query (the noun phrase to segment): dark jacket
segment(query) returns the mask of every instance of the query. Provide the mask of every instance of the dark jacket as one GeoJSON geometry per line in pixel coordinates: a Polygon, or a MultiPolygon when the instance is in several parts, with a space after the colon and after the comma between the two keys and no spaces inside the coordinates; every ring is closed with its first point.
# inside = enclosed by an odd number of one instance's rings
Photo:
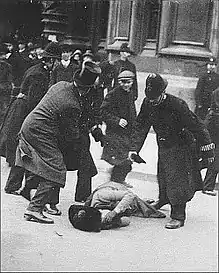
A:
{"type": "MultiPolygon", "coordinates": [[[[210,136],[203,122],[191,111],[183,100],[169,94],[166,94],[166,98],[159,106],[152,106],[145,98],[141,106],[140,112],[137,117],[135,127],[135,132],[132,136],[132,145],[131,150],[140,151],[143,145],[151,126],[153,126],[156,135],[158,146],[158,168],[159,198],[168,199],[167,201],[174,205],[191,200],[196,190],[202,190],[202,181],[199,169],[198,156],[196,153],[196,142],[199,147],[198,148],[199,152],[202,146],[208,148],[211,141],[210,136]]],[[[213,156],[213,153],[208,157],[213,156]]]]}
{"type": "Polygon", "coordinates": [[[60,81],[72,82],[73,80],[73,76],[75,72],[79,67],[79,66],[72,62],[66,67],[65,68],[61,62],[54,68],[54,69],[51,74],[51,77],[49,85],[50,87],[54,84],[60,81]]]}
{"type": "Polygon", "coordinates": [[[211,138],[215,145],[216,146],[215,151],[215,158],[214,165],[216,170],[219,171],[219,107],[215,102],[216,91],[217,93],[219,93],[219,88],[217,88],[213,93],[211,106],[209,111],[204,122],[210,134],[211,138]]]}
{"type": "Polygon", "coordinates": [[[6,62],[2,60],[0,60],[0,126],[1,126],[4,119],[5,113],[6,115],[7,108],[9,104],[11,95],[12,87],[12,76],[11,65],[6,62]]]}
{"type": "Polygon", "coordinates": [[[28,69],[25,74],[21,87],[20,92],[25,95],[24,97],[20,96],[11,102],[0,131],[0,155],[6,157],[6,161],[10,163],[10,164],[14,164],[16,148],[18,143],[17,135],[24,120],[28,113],[34,109],[34,108],[45,94],[48,89],[49,75],[49,71],[45,69],[42,63],[28,69]]]}
{"type": "Polygon", "coordinates": [[[7,60],[7,61],[12,67],[12,81],[15,86],[18,87],[20,86],[25,72],[27,67],[26,68],[26,63],[25,63],[20,55],[15,51],[13,51],[7,60]]]}
{"type": "Polygon", "coordinates": [[[133,86],[132,85],[133,96],[134,100],[137,100],[138,96],[138,90],[137,77],[136,68],[134,64],[128,60],[124,61],[119,59],[113,63],[114,67],[114,82],[113,87],[114,89],[117,85],[118,87],[118,80],[117,78],[120,73],[125,70],[128,70],[133,72],[135,76],[133,86]]]}
{"type": "Polygon", "coordinates": [[[127,158],[130,145],[130,134],[132,133],[134,121],[136,117],[136,110],[133,98],[133,92],[128,93],[119,86],[107,94],[101,106],[100,110],[103,121],[106,123],[106,134],[104,143],[103,153],[101,158],[105,160],[111,164],[116,165],[121,163],[127,158]],[[125,119],[128,123],[125,129],[118,125],[121,118],[125,119]]]}
{"type": "Polygon", "coordinates": [[[204,74],[199,78],[195,92],[195,99],[196,105],[195,112],[200,118],[204,120],[210,107],[211,103],[211,96],[213,91],[218,87],[219,87],[219,74],[218,74],[214,72],[209,72],[211,73],[206,73],[204,74]]]}
{"type": "Polygon", "coordinates": [[[59,82],[51,87],[47,93],[42,99],[35,109],[27,116],[20,130],[20,138],[17,153],[17,159],[16,164],[46,179],[57,183],[61,186],[64,187],[66,179],[66,174],[68,167],[65,162],[65,155],[63,158],[63,149],[68,149],[68,159],[71,155],[71,169],[84,168],[86,173],[91,173],[91,176],[96,174],[97,172],[96,168],[89,150],[89,146],[86,138],[81,137],[80,124],[80,119],[82,115],[82,107],[80,102],[76,96],[76,90],[74,90],[73,84],[65,82],[59,82]]]}

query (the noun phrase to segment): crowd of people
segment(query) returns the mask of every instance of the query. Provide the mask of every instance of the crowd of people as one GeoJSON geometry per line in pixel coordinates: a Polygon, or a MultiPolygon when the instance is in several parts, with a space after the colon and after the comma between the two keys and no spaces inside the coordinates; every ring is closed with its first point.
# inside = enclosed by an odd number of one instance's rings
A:
{"type": "MultiPolygon", "coordinates": [[[[199,118],[199,113],[194,114],[183,100],[167,93],[168,82],[159,74],[152,73],[147,77],[145,85],[145,96],[139,113],[137,114],[135,102],[138,97],[138,89],[136,67],[128,58],[132,53],[127,43],[123,43],[120,48],[120,58],[115,61],[102,60],[98,54],[94,54],[90,49],[75,48],[66,40],[59,42],[48,42],[44,45],[27,43],[20,40],[16,51],[14,41],[5,41],[0,47],[0,66],[1,70],[0,81],[1,124],[0,133],[0,155],[4,157],[11,168],[5,186],[5,193],[23,196],[30,201],[24,214],[25,220],[51,224],[55,221],[44,213],[60,216],[61,212],[57,206],[60,201],[60,189],[65,187],[67,171],[77,171],[77,181],[74,202],[68,210],[69,220],[75,228],[87,231],[96,231],[129,225],[130,221],[128,217],[132,215],[147,218],[163,218],[167,216],[158,209],[169,203],[171,208],[170,221],[164,226],[169,229],[175,229],[183,226],[186,218],[186,205],[193,197],[197,189],[213,196],[219,164],[218,159],[219,83],[212,87],[213,95],[209,95],[210,103],[199,118]],[[159,197],[158,201],[141,199],[128,188],[134,187],[126,181],[126,177],[131,170],[133,162],[145,163],[139,154],[152,125],[156,134],[158,147],[158,174],[159,197]],[[103,147],[102,159],[112,165],[110,179],[92,192],[92,177],[98,174],[90,149],[90,135],[103,147]],[[200,173],[203,167],[208,168],[204,182],[200,173]],[[106,124],[106,131],[102,131],[102,124],[106,124]]],[[[199,81],[197,88],[196,97],[200,96],[201,84],[199,81]]],[[[199,99],[196,112],[204,107],[199,99]]]]}

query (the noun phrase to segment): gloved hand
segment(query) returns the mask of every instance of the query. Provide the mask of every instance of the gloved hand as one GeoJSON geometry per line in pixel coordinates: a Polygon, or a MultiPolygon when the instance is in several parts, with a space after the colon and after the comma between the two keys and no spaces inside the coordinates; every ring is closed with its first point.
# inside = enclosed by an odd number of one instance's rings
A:
{"type": "Polygon", "coordinates": [[[131,159],[132,157],[133,161],[140,164],[141,163],[145,163],[146,164],[145,160],[141,157],[139,156],[141,155],[137,154],[133,153],[132,155],[131,153],[131,159]]]}
{"type": "Polygon", "coordinates": [[[104,145],[104,134],[103,134],[101,129],[98,127],[94,128],[91,132],[91,133],[97,143],[98,142],[100,141],[101,145],[102,148],[104,145]]]}

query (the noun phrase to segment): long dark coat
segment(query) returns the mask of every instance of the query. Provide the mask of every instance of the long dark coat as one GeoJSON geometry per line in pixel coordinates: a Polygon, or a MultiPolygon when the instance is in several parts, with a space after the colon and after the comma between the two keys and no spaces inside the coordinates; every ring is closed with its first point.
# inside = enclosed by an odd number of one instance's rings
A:
{"type": "Polygon", "coordinates": [[[49,71],[45,69],[43,63],[34,66],[27,70],[24,77],[21,87],[20,93],[24,94],[26,97],[20,97],[11,102],[2,126],[0,130],[0,156],[6,157],[6,161],[10,164],[14,164],[16,149],[18,142],[17,135],[25,118],[29,112],[33,110],[38,103],[48,90],[49,76],[49,71]]]}
{"type": "Polygon", "coordinates": [[[88,139],[81,134],[79,125],[82,114],[82,109],[81,104],[75,93],[76,93],[72,84],[65,82],[59,82],[51,87],[37,106],[26,118],[21,127],[19,145],[17,150],[16,165],[23,167],[33,173],[58,184],[62,187],[64,187],[66,179],[66,173],[69,168],[74,169],[83,168],[91,176],[95,175],[97,171],[90,153],[88,139]],[[70,166],[67,166],[65,159],[66,155],[70,166]]]}
{"type": "Polygon", "coordinates": [[[11,95],[12,87],[12,69],[10,64],[2,60],[0,60],[0,126],[2,124],[6,110],[9,104],[11,95]]]}
{"type": "Polygon", "coordinates": [[[159,106],[152,106],[145,98],[141,106],[141,109],[137,117],[135,127],[135,132],[132,136],[132,145],[131,150],[140,151],[143,145],[151,126],[153,126],[156,135],[158,146],[158,172],[157,174],[159,186],[159,199],[170,202],[173,205],[184,203],[191,200],[196,190],[201,190],[203,186],[196,153],[194,139],[196,139],[200,146],[207,145],[211,143],[210,135],[203,123],[198,118],[195,114],[190,111],[186,103],[182,100],[166,93],[166,98],[159,106]],[[193,134],[187,133],[185,132],[190,132],[193,134]]]}
{"type": "MultiPolygon", "coordinates": [[[[207,115],[205,121],[205,123],[210,134],[211,138],[215,145],[216,146],[215,151],[215,156],[214,167],[219,173],[219,106],[215,105],[217,104],[212,103],[211,108],[211,109],[207,115]]],[[[215,91],[215,92],[219,92],[219,88],[218,87],[215,91]]]]}
{"type": "Polygon", "coordinates": [[[61,81],[72,82],[73,80],[73,76],[75,72],[79,67],[76,63],[70,62],[70,64],[66,67],[65,68],[61,62],[54,68],[54,69],[51,74],[50,82],[49,85],[50,87],[54,84],[61,81]]]}
{"type": "Polygon", "coordinates": [[[136,110],[135,105],[133,100],[133,96],[132,92],[128,93],[119,86],[107,94],[101,106],[100,111],[103,120],[106,124],[106,134],[104,144],[103,151],[101,159],[102,159],[113,165],[117,165],[122,163],[123,161],[127,159],[130,145],[130,136],[132,132],[133,126],[134,121],[136,117],[136,110]],[[129,124],[124,128],[118,125],[121,118],[126,119],[129,124]]]}
{"type": "Polygon", "coordinates": [[[137,100],[138,96],[138,89],[137,78],[136,67],[133,63],[128,60],[124,61],[119,59],[120,60],[116,60],[113,64],[114,68],[114,80],[113,87],[114,89],[117,85],[118,87],[118,75],[125,70],[128,70],[134,73],[135,77],[134,78],[134,82],[132,87],[133,97],[134,100],[137,100]]]}
{"type": "Polygon", "coordinates": [[[204,74],[199,78],[195,92],[195,100],[196,104],[195,113],[203,120],[204,120],[211,105],[211,99],[212,93],[218,86],[219,88],[219,74],[218,74],[214,72],[209,72],[211,73],[206,73],[204,74]]]}
{"type": "Polygon", "coordinates": [[[12,80],[13,84],[17,87],[20,87],[23,77],[27,67],[26,66],[21,56],[15,51],[13,51],[8,58],[7,61],[12,67],[12,80]]]}

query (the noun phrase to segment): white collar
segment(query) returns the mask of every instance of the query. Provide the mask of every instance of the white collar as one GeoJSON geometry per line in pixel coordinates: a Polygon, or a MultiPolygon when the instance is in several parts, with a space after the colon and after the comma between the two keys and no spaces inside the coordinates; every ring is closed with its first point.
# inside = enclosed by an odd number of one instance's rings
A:
{"type": "Polygon", "coordinates": [[[62,65],[65,67],[66,67],[70,64],[70,60],[66,61],[65,60],[61,60],[62,65]]]}

